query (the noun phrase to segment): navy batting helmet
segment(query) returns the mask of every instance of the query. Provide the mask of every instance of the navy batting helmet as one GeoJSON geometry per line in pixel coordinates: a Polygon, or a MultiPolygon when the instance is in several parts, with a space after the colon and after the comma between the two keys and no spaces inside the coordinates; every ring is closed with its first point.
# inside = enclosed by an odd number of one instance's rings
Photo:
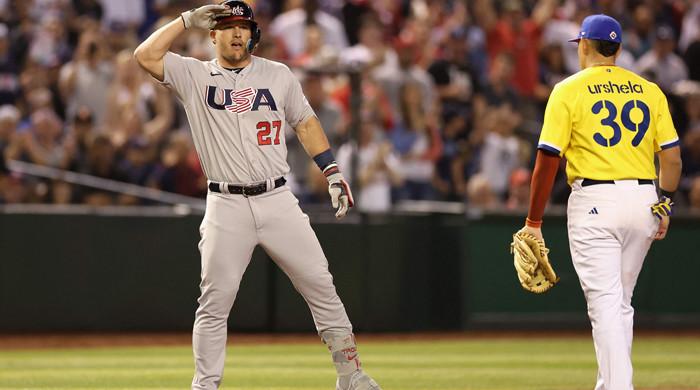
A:
{"type": "Polygon", "coordinates": [[[239,0],[228,0],[221,3],[223,5],[228,6],[231,10],[231,14],[229,14],[215,18],[216,24],[214,29],[224,28],[228,22],[240,20],[244,20],[249,22],[251,27],[251,38],[246,45],[246,49],[251,53],[260,40],[261,36],[261,31],[257,23],[254,18],[254,14],[250,5],[243,1],[239,0]]]}

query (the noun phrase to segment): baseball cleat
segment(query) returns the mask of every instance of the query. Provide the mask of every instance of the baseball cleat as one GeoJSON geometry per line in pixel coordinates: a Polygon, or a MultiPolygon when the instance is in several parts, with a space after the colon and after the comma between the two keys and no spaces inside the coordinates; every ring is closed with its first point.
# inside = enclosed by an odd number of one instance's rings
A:
{"type": "Polygon", "coordinates": [[[346,376],[339,377],[336,384],[336,390],[381,390],[381,387],[374,380],[361,370],[357,370],[351,374],[346,376]]]}

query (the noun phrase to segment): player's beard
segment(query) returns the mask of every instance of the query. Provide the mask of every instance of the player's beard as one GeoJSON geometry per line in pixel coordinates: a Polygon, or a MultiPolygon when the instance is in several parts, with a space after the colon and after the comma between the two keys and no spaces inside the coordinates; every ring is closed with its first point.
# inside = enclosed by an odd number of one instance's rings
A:
{"type": "Polygon", "coordinates": [[[239,50],[230,52],[232,53],[224,54],[222,57],[229,63],[234,66],[246,61],[250,56],[250,54],[246,48],[242,46],[242,50],[238,51],[239,50]]]}

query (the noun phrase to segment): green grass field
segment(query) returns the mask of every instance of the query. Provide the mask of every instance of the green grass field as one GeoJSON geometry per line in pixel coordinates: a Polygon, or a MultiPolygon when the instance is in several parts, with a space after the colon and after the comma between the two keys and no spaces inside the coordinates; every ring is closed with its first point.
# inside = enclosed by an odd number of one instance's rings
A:
{"type": "MultiPolygon", "coordinates": [[[[593,389],[596,371],[592,342],[584,337],[567,338],[563,337],[513,337],[509,338],[405,341],[360,341],[360,349],[365,369],[380,382],[384,390],[423,389],[459,390],[474,389],[502,390],[509,389],[556,390],[593,389]]],[[[187,389],[191,379],[193,363],[189,346],[169,347],[116,347],[112,348],[0,350],[0,389],[187,389]]],[[[284,389],[333,390],[335,376],[324,345],[312,343],[234,344],[228,348],[224,389],[284,389]]],[[[700,337],[677,337],[637,337],[634,352],[636,389],[700,389],[700,337]]]]}

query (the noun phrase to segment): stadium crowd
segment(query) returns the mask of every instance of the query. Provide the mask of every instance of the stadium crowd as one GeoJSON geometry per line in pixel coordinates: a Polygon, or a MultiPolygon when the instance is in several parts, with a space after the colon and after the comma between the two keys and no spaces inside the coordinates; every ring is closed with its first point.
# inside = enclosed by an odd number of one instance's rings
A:
{"type": "MultiPolygon", "coordinates": [[[[622,53],[617,63],[657,83],[667,95],[682,144],[683,176],[678,204],[700,210],[700,0],[286,0],[251,0],[264,35],[254,54],[288,64],[298,74],[309,101],[327,133],[339,162],[351,181],[359,210],[374,212],[388,211],[399,200],[450,200],[486,208],[519,209],[528,204],[530,175],[545,104],[553,85],[579,70],[575,44],[566,41],[577,35],[580,21],[591,13],[605,13],[618,19],[624,28],[622,53]],[[355,123],[351,111],[353,99],[347,69],[358,69],[362,96],[355,123]]],[[[17,160],[197,197],[206,194],[206,181],[193,148],[185,114],[171,93],[141,70],[132,58],[133,49],[155,28],[205,1],[179,0],[0,0],[0,153],[0,203],[80,203],[93,205],[144,204],[142,199],[52,179],[43,179],[10,171],[10,161],[17,160]]],[[[327,202],[326,181],[308,157],[291,130],[286,134],[291,172],[287,179],[302,202],[327,202]]],[[[204,60],[215,57],[207,31],[192,29],[181,36],[171,50],[204,60]]],[[[565,204],[569,189],[561,168],[552,201],[565,204]]]]}

